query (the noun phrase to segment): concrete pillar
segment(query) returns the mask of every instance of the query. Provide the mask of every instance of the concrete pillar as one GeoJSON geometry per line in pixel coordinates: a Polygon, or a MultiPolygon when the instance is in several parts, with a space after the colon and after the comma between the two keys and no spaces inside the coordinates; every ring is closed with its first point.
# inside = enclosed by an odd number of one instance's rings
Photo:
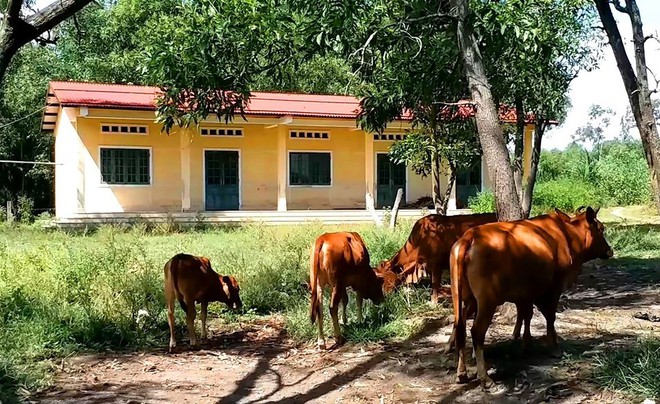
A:
{"type": "Polygon", "coordinates": [[[367,198],[366,195],[369,194],[375,200],[375,181],[374,146],[373,133],[365,133],[365,147],[364,151],[365,155],[364,157],[365,165],[365,206],[368,206],[367,198]]]}
{"type": "Polygon", "coordinates": [[[288,127],[281,124],[277,126],[277,145],[278,189],[277,211],[287,211],[287,161],[288,157],[287,148],[288,127]]]}
{"type": "Polygon", "coordinates": [[[195,137],[194,129],[181,130],[180,137],[180,153],[181,175],[181,207],[182,211],[189,211],[191,207],[191,143],[195,137]]]}

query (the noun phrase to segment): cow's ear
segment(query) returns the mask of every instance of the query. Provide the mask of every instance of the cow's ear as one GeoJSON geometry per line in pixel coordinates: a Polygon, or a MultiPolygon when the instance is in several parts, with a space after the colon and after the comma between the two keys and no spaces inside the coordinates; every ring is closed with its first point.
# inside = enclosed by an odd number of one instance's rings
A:
{"type": "Polygon", "coordinates": [[[591,206],[587,207],[585,214],[586,214],[586,218],[589,223],[593,223],[595,221],[596,217],[596,212],[591,206]]]}
{"type": "Polygon", "coordinates": [[[557,208],[555,208],[555,211],[558,216],[563,220],[567,222],[571,220],[570,216],[563,212],[557,208]]]}

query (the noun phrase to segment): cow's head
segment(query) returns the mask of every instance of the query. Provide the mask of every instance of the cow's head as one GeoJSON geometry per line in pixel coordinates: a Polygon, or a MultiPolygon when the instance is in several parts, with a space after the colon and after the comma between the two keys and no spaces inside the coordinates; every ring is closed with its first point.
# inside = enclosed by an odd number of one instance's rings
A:
{"type": "Polygon", "coordinates": [[[230,308],[235,309],[240,309],[242,306],[242,302],[240,298],[240,288],[236,279],[232,276],[224,276],[220,275],[220,281],[222,286],[223,292],[226,297],[226,303],[230,308]]]}
{"type": "Polygon", "coordinates": [[[383,289],[385,288],[384,284],[385,278],[374,269],[372,273],[373,273],[373,277],[371,276],[367,277],[360,291],[362,295],[362,297],[370,300],[376,304],[380,304],[384,299],[384,293],[383,289]]]}
{"type": "Polygon", "coordinates": [[[556,211],[563,220],[569,222],[580,230],[580,234],[584,241],[583,250],[584,261],[598,258],[603,259],[607,259],[613,257],[613,251],[604,236],[604,225],[598,220],[597,215],[599,208],[595,210],[591,207],[581,207],[576,210],[576,215],[572,218],[557,209],[556,211]]]}

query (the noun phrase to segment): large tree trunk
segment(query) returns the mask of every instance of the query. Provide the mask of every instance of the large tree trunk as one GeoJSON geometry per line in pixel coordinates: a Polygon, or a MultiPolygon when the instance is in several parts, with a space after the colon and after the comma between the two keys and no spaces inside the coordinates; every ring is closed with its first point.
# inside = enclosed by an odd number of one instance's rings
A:
{"type": "Polygon", "coordinates": [[[613,16],[609,0],[594,0],[614,54],[629,100],[634,118],[641,138],[652,179],[652,185],[656,209],[660,214],[660,143],[657,126],[655,121],[648,83],[648,77],[644,45],[645,41],[640,13],[635,0],[626,0],[626,6],[622,7],[617,1],[615,6],[618,10],[629,15],[632,27],[637,75],[633,69],[624,46],[619,29],[613,16]]]}
{"type": "Polygon", "coordinates": [[[534,134],[532,148],[531,164],[530,171],[527,176],[522,197],[522,204],[523,214],[525,218],[529,218],[533,200],[533,194],[540,158],[542,138],[547,126],[547,120],[542,120],[537,118],[534,134]]]}
{"type": "Polygon", "coordinates": [[[451,0],[450,4],[457,16],[457,36],[459,49],[464,62],[465,71],[472,99],[476,104],[476,113],[475,117],[481,145],[487,166],[490,179],[493,184],[498,220],[502,221],[517,220],[523,217],[520,201],[516,189],[513,172],[499,119],[499,115],[491,93],[479,48],[470,25],[466,23],[468,15],[468,0],[451,0]]]}

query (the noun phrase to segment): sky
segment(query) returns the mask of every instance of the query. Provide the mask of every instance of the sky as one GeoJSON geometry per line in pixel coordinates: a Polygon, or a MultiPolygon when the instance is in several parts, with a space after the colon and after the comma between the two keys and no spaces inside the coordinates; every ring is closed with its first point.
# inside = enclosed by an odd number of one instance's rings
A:
{"type": "MultiPolygon", "coordinates": [[[[606,132],[605,137],[609,139],[616,137],[620,132],[619,118],[624,115],[629,104],[623,83],[610,46],[603,48],[604,54],[598,69],[590,72],[583,72],[572,82],[569,95],[572,105],[565,120],[559,126],[548,131],[543,137],[542,149],[563,148],[571,142],[571,137],[577,129],[588,122],[588,110],[593,103],[610,108],[616,113],[616,117],[606,132]]],[[[642,20],[645,35],[660,33],[660,0],[637,0],[642,20]]],[[[660,78],[660,42],[651,40],[646,43],[647,66],[660,78]]],[[[613,11],[626,46],[629,58],[633,56],[632,36],[629,19],[626,15],[613,11]]],[[[638,133],[635,128],[630,134],[638,138],[638,133]]]]}
{"type": "MultiPolygon", "coordinates": [[[[606,139],[611,139],[619,135],[620,131],[619,119],[624,115],[629,104],[625,89],[611,49],[608,44],[603,50],[603,57],[597,69],[590,72],[583,72],[572,82],[569,95],[572,106],[568,112],[566,119],[558,126],[546,132],[542,145],[543,149],[564,148],[571,142],[572,136],[578,128],[586,124],[588,120],[588,111],[591,105],[596,104],[612,109],[617,114],[605,135],[606,139]]],[[[644,26],[645,35],[657,34],[660,39],[660,0],[637,0],[644,26]]],[[[648,67],[660,77],[660,42],[649,40],[646,45],[648,67]]],[[[630,58],[633,54],[633,47],[630,41],[632,37],[629,19],[622,13],[614,12],[630,58]]],[[[54,0],[37,0],[36,5],[38,9],[50,3],[54,0]]],[[[631,135],[638,137],[637,130],[631,130],[631,135]]]]}

